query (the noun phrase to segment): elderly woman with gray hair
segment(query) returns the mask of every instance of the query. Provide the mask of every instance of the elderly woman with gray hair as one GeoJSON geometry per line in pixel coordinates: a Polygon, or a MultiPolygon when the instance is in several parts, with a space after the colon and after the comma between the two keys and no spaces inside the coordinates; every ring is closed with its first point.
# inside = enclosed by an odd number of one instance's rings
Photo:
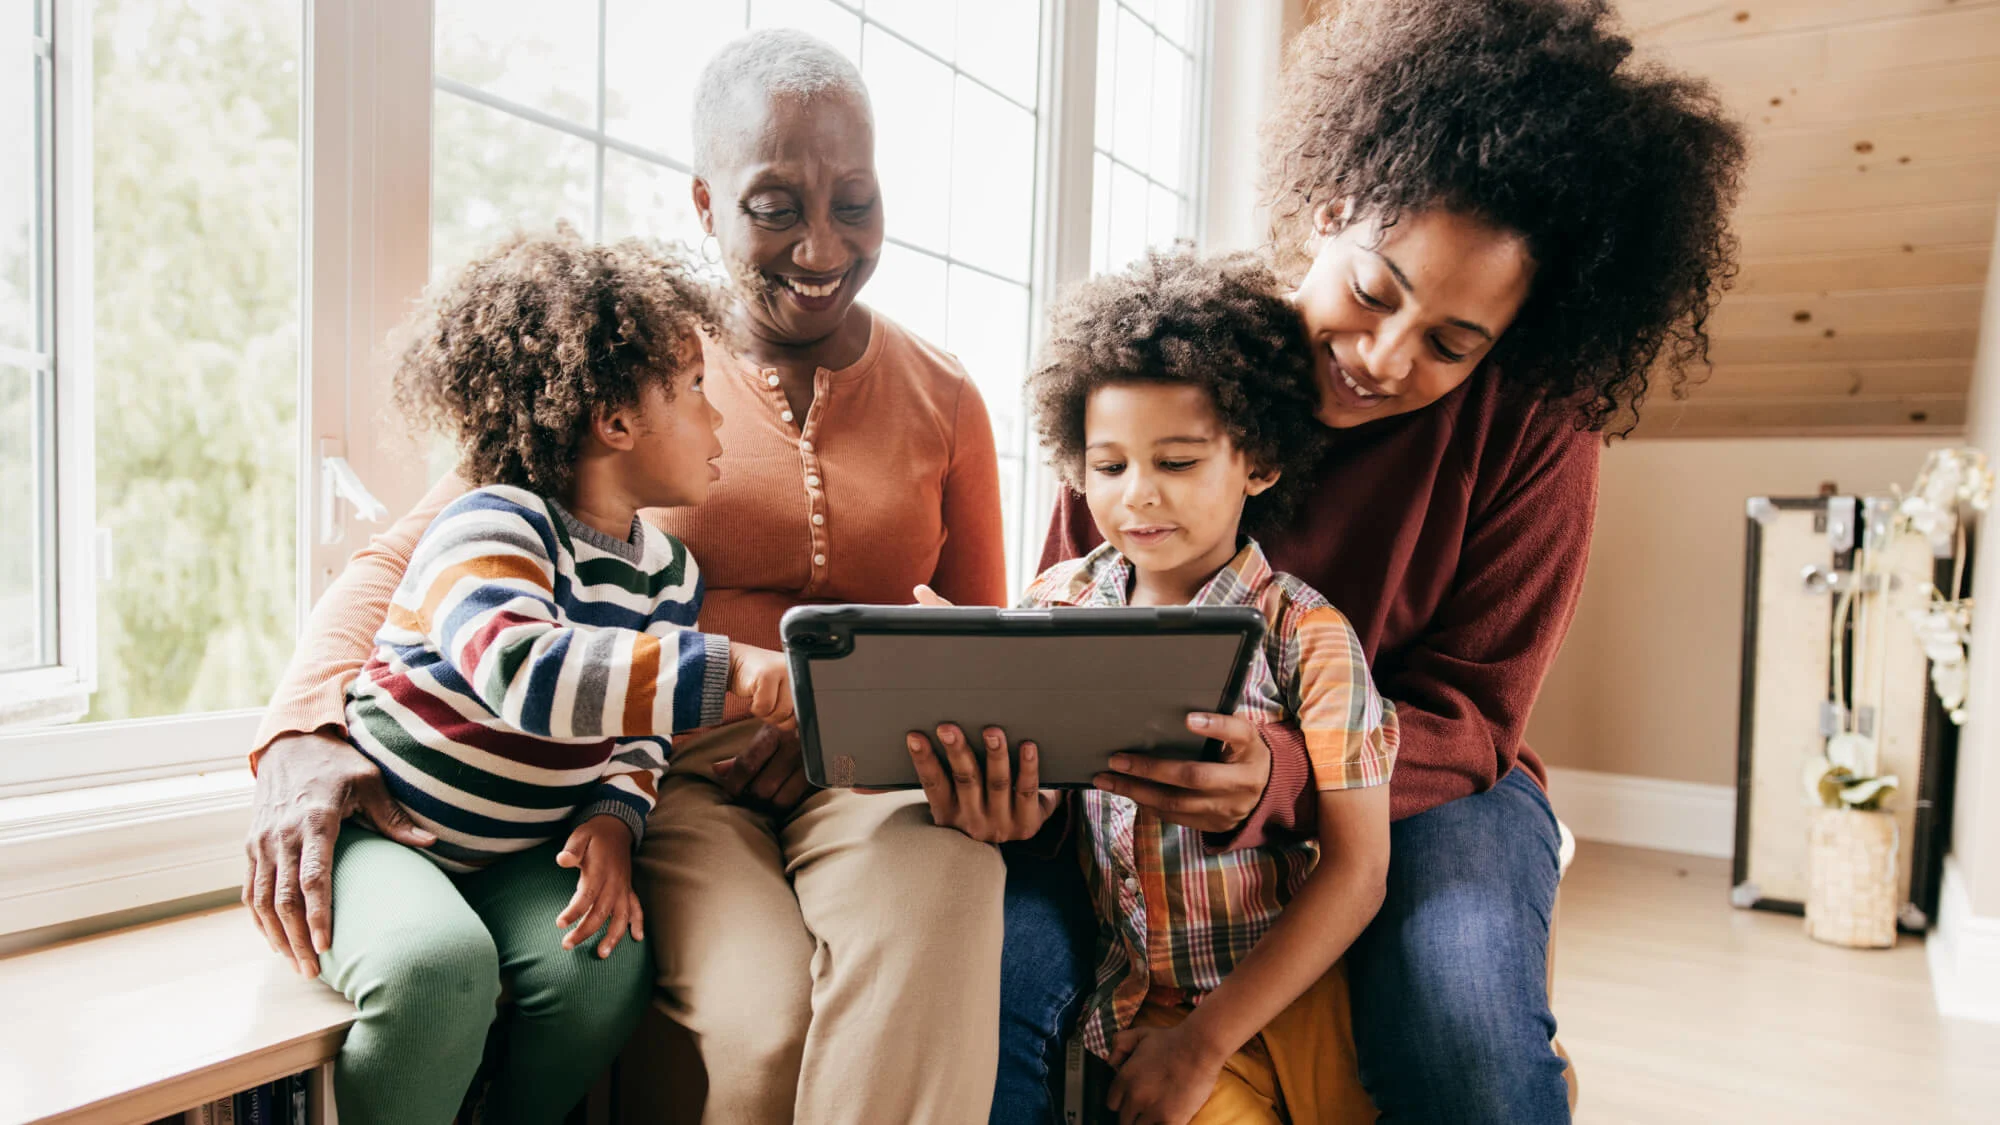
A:
{"type": "MultiPolygon", "coordinates": [[[[708,588],[702,628],[770,648],[786,608],[816,602],[903,602],[922,584],[961,604],[1000,604],[1005,595],[997,457],[984,403],[957,361],[855,300],[875,268],[885,239],[869,99],[857,69],[825,44],[796,32],[766,30],[731,43],[704,69],[696,94],[694,203],[731,282],[739,338],[706,341],[706,394],[723,415],[721,477],[703,507],[646,513],[700,559],[708,588]]],[[[709,1085],[704,1120],[735,1122],[971,1122],[985,1119],[994,1084],[1004,868],[996,850],[934,823],[923,797],[807,791],[793,737],[733,711],[720,726],[679,738],[634,867],[665,1002],[699,1042],[709,1085]]],[[[423,1087],[455,1106],[474,1074],[442,1071],[431,1048],[441,1034],[484,1036],[494,1012],[454,1000],[453,973],[494,963],[490,936],[426,901],[387,901],[362,878],[329,883],[340,822],[357,815],[390,841],[421,848],[437,838],[388,799],[378,768],[346,741],[342,702],[425,526],[468,484],[448,475],[406,517],[360,552],[322,599],[256,739],[257,799],[245,896],[274,948],[344,988],[361,1009],[337,1071],[343,1118],[408,1122],[450,1118],[382,1093],[423,1087]]],[[[569,1013],[533,982],[593,948],[564,951],[552,924],[526,954],[500,957],[500,973],[516,999],[504,1039],[516,1044],[560,1039],[569,1013]]],[[[513,1087],[537,1083],[539,1110],[493,1096],[487,1117],[529,1120],[578,1099],[608,1056],[549,1061],[505,1044],[495,1070],[513,1087]]],[[[647,990],[591,1000],[642,1010],[647,990]]]]}

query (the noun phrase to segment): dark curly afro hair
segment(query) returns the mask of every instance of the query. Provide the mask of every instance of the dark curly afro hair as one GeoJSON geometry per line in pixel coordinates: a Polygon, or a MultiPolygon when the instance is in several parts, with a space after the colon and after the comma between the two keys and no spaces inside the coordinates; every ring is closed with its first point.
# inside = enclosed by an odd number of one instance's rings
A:
{"type": "Polygon", "coordinates": [[[462,452],[457,472],[473,485],[507,484],[558,497],[569,488],[580,443],[594,415],[638,404],[643,388],[658,382],[672,392],[675,377],[699,352],[700,334],[722,331],[724,306],[683,250],[632,240],[606,245],[589,244],[565,223],[553,233],[513,235],[428,294],[425,304],[407,327],[394,389],[396,405],[416,426],[452,435],[462,452]]]}
{"type": "Polygon", "coordinates": [[[1265,176],[1281,273],[1297,273],[1315,210],[1353,202],[1355,215],[1393,224],[1402,213],[1442,207],[1523,235],[1537,266],[1530,296],[1490,357],[1511,387],[1577,404],[1583,429],[1630,431],[1652,375],[1665,375],[1678,397],[1692,368],[1707,366],[1707,318],[1734,275],[1735,239],[1727,228],[1746,160],[1744,139],[1705,83],[1638,61],[1605,0],[1336,0],[1334,11],[1299,35],[1288,64],[1284,92],[1266,136],[1265,176]]]}
{"type": "Polygon", "coordinates": [[[1318,401],[1313,350],[1301,318],[1284,296],[1286,289],[1260,256],[1248,253],[1203,256],[1183,247],[1150,253],[1125,272],[1094,277],[1065,291],[1052,308],[1049,337],[1025,387],[1034,423],[1054,467],[1074,491],[1083,491],[1086,408],[1091,395],[1101,387],[1139,383],[1195,385],[1206,390],[1232,443],[1259,471],[1280,471],[1278,484],[1246,502],[1242,526],[1253,535],[1284,523],[1328,441],[1328,431],[1314,420],[1318,401]]]}

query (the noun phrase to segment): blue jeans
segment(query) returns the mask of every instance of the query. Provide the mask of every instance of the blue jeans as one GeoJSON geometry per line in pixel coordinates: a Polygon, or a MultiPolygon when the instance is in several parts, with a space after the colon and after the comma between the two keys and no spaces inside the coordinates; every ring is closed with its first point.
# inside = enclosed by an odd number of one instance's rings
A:
{"type": "MultiPolygon", "coordinates": [[[[1561,1062],[1548,1047],[1556,1026],[1547,1002],[1546,948],[1558,874],[1558,832],[1546,797],[1530,777],[1516,769],[1495,788],[1395,823],[1386,903],[1347,955],[1360,1077],[1385,1122],[1523,1125],[1559,1125],[1570,1121],[1561,1062]]],[[[1080,880],[1065,880],[1054,862],[1010,857],[1002,967],[1000,1068],[991,1120],[996,1125],[1037,1125],[1059,1119],[1051,1092],[1061,1076],[1061,1043],[1092,974],[1093,936],[1074,919],[1091,911],[1080,880]]]]}

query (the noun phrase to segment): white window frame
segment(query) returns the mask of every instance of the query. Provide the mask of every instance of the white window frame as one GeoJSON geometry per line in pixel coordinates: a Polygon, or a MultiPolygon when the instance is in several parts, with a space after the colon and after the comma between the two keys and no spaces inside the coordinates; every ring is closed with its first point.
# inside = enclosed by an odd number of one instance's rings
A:
{"type": "MultiPolygon", "coordinates": [[[[422,288],[428,269],[430,116],[399,113],[413,84],[430,96],[429,5],[372,0],[305,0],[303,7],[301,366],[298,376],[298,624],[302,630],[310,604],[375,527],[354,517],[359,505],[327,490],[329,457],[342,457],[388,512],[404,512],[421,494],[425,478],[417,446],[392,427],[376,424],[390,397],[382,341],[422,288]]],[[[65,44],[91,43],[90,0],[55,0],[55,243],[59,666],[24,673],[23,688],[87,693],[96,687],[96,537],[92,392],[90,51],[65,50],[65,44]]],[[[115,784],[242,765],[261,712],[243,709],[72,726],[0,728],[0,799],[87,785],[115,784]]]]}
{"type": "Polygon", "coordinates": [[[90,244],[91,150],[88,105],[92,68],[90,53],[64,51],[62,43],[90,41],[89,9],[63,0],[34,0],[42,6],[47,36],[36,40],[36,53],[53,62],[49,102],[43,105],[38,131],[42,139],[42,244],[37,282],[46,345],[36,366],[50,400],[54,454],[42,463],[55,471],[53,486],[42,484],[43,502],[53,504],[53,521],[44,519],[42,533],[53,532],[54,544],[43,544],[43,558],[54,558],[54,567],[40,581],[54,584],[55,659],[51,665],[0,673],[0,714],[38,722],[67,721],[83,714],[96,684],[94,474],[91,369],[92,282],[88,255],[65,254],[64,247],[90,244]]]}
{"type": "MultiPolygon", "coordinates": [[[[406,313],[429,277],[431,117],[433,90],[431,5],[410,0],[304,0],[302,336],[299,411],[299,619],[352,553],[379,527],[356,518],[357,505],[340,498],[327,510],[326,457],[340,457],[391,516],[412,507],[428,480],[421,448],[379,420],[390,396],[384,336],[406,313]]],[[[0,734],[0,949],[92,918],[227,889],[240,880],[252,785],[243,759],[261,712],[252,709],[0,734]]],[[[57,365],[64,461],[58,479],[65,560],[91,560],[94,544],[90,400],[89,212],[63,200],[89,197],[89,52],[66,51],[61,43],[88,42],[89,0],[51,0],[56,14],[57,365]]],[[[1062,286],[1089,275],[1098,0],[1043,0],[1031,313],[1038,347],[1047,303],[1062,286]]],[[[1227,149],[1210,143],[1209,105],[1245,100],[1232,86],[1269,80],[1230,69],[1237,55],[1275,67],[1278,3],[1208,3],[1197,80],[1203,134],[1191,148],[1195,235],[1204,242],[1211,227],[1212,171],[1238,175],[1249,140],[1237,136],[1227,149]],[[1216,43],[1269,36],[1268,50],[1214,58],[1216,43]]],[[[1056,497],[1056,480],[1030,444],[1021,450],[1019,558],[1032,569],[1056,497]]],[[[95,641],[93,592],[65,562],[63,642],[95,641]]],[[[77,651],[75,683],[86,684],[87,652],[77,651]]]]}

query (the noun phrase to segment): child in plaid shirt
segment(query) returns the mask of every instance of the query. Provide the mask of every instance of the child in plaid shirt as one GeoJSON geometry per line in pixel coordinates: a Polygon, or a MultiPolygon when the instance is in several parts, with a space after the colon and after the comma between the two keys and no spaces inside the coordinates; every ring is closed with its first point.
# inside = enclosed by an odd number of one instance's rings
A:
{"type": "Polygon", "coordinates": [[[1254,257],[1155,253],[1128,274],[1095,278],[1068,294],[1057,308],[1044,360],[1028,381],[1033,414],[1056,467],[1084,498],[1105,543],[1040,575],[1023,598],[1027,606],[1248,605],[1262,609],[1269,627],[1237,713],[1259,721],[1296,720],[1305,737],[1320,803],[1317,840],[1217,854],[1199,836],[1109,792],[1087,792],[1071,810],[1099,922],[1099,968],[1079,1028],[1087,1047],[1118,1069],[1106,1102],[1122,1123],[1370,1121],[1374,1110],[1355,1080],[1345,981],[1336,964],[1382,903],[1389,852],[1389,779],[1399,735],[1394,709],[1375,692],[1358,639],[1344,617],[1305,583],[1272,569],[1244,529],[1281,522],[1327,437],[1317,422],[1312,345],[1274,277],[1254,257]]]}

